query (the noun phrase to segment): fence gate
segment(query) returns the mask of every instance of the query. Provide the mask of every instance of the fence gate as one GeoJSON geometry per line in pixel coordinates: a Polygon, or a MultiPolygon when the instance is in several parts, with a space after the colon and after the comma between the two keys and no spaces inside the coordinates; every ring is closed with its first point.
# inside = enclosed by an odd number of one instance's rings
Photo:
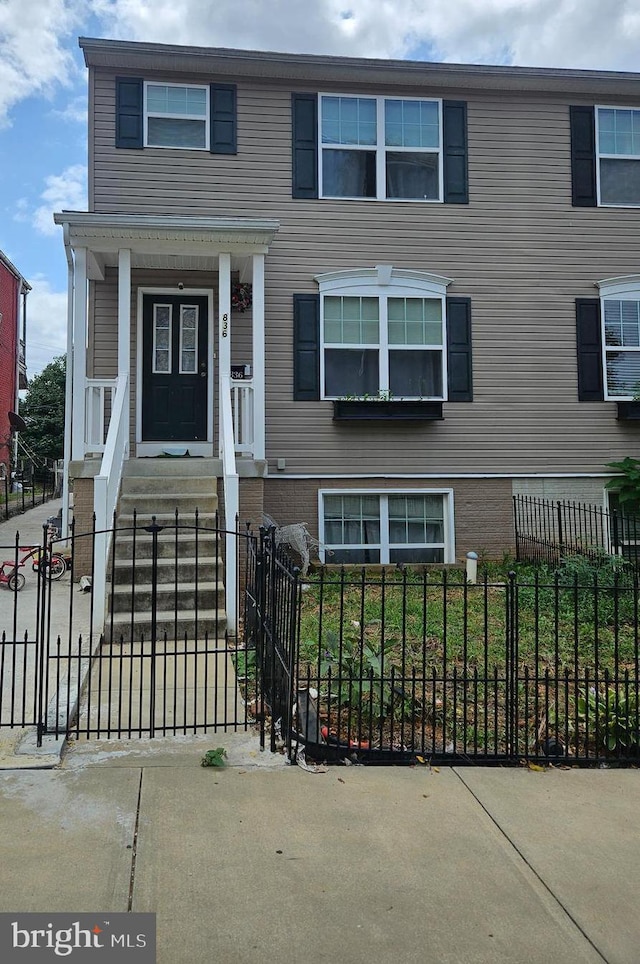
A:
{"type": "MultiPolygon", "coordinates": [[[[3,586],[0,664],[0,727],[37,726],[39,739],[45,734],[83,738],[124,738],[194,733],[221,728],[247,728],[253,719],[255,696],[251,696],[242,634],[242,607],[235,606],[240,615],[235,626],[226,625],[222,554],[227,534],[224,529],[199,525],[196,513],[195,524],[182,524],[177,516],[172,525],[143,525],[79,534],[74,532],[69,540],[54,539],[48,545],[46,532],[41,547],[32,547],[28,563],[21,564],[26,553],[18,545],[2,551],[11,564],[4,566],[24,576],[24,586],[16,593],[3,586]],[[94,631],[93,595],[90,590],[96,549],[107,535],[111,540],[105,631],[94,631]]],[[[240,562],[237,583],[243,586],[251,579],[246,566],[255,562],[251,536],[235,532],[240,562]]]]}

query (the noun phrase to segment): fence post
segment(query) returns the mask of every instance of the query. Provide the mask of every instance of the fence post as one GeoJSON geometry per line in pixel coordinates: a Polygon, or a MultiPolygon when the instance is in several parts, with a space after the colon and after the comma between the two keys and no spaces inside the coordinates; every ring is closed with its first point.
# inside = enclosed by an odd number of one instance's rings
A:
{"type": "MultiPolygon", "coordinates": [[[[36,665],[37,722],[37,746],[41,748],[43,735],[47,730],[47,707],[44,700],[46,687],[45,679],[48,669],[48,660],[45,660],[45,635],[47,639],[47,657],[49,650],[49,639],[47,630],[47,580],[45,576],[46,569],[45,562],[48,549],[45,524],[39,555],[39,563],[37,571],[37,596],[40,609],[37,613],[36,646],[36,665]]],[[[55,735],[58,736],[59,721],[56,717],[55,730],[55,735]]]]}
{"type": "Polygon", "coordinates": [[[614,507],[611,511],[612,531],[611,535],[613,554],[617,555],[620,554],[619,526],[618,523],[618,510],[614,507]]]}
{"type": "Polygon", "coordinates": [[[287,696],[286,719],[286,732],[284,736],[287,758],[291,760],[292,731],[293,727],[293,708],[297,695],[297,652],[298,622],[300,607],[300,597],[301,593],[299,580],[300,570],[297,566],[292,569],[292,580],[290,596],[291,609],[289,623],[289,640],[288,669],[289,683],[287,696]]]}
{"type": "Polygon", "coordinates": [[[519,529],[519,518],[518,507],[519,505],[518,496],[512,495],[514,519],[515,541],[515,555],[516,561],[520,561],[519,529]]]}
{"type": "Polygon", "coordinates": [[[564,554],[564,538],[563,527],[562,508],[562,504],[559,499],[556,504],[558,535],[558,541],[560,557],[562,558],[564,554]]]}
{"type": "Polygon", "coordinates": [[[505,665],[505,733],[506,750],[508,757],[513,758],[517,755],[517,722],[518,718],[517,691],[517,598],[516,572],[510,571],[508,575],[506,587],[506,630],[505,665]]]}
{"type": "Polygon", "coordinates": [[[149,726],[149,734],[152,739],[155,735],[155,703],[157,632],[157,594],[158,572],[158,533],[164,528],[157,524],[155,515],[153,515],[151,525],[146,527],[146,531],[150,532],[152,536],[152,560],[151,583],[151,655],[149,711],[150,715],[149,726]]]}

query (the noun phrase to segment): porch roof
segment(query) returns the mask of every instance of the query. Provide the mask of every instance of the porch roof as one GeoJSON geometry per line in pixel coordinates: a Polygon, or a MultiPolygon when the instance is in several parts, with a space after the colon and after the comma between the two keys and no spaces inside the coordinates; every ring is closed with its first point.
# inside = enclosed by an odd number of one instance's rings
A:
{"type": "Polygon", "coordinates": [[[86,248],[90,253],[89,278],[103,278],[105,267],[117,266],[119,249],[130,249],[132,267],[187,270],[216,270],[220,252],[230,253],[235,262],[235,267],[242,268],[244,258],[256,254],[266,254],[279,226],[278,220],[264,218],[105,214],[69,211],[54,213],[54,222],[63,227],[65,246],[74,249],[79,247],[86,248]]]}

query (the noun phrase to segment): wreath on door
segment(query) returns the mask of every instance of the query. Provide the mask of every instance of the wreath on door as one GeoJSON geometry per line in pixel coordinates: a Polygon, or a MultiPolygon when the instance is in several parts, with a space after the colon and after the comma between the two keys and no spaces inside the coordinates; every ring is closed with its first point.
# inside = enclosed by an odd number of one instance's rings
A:
{"type": "Polygon", "coordinates": [[[252,302],[252,284],[232,284],[231,293],[231,306],[233,310],[243,312],[251,308],[252,302]]]}

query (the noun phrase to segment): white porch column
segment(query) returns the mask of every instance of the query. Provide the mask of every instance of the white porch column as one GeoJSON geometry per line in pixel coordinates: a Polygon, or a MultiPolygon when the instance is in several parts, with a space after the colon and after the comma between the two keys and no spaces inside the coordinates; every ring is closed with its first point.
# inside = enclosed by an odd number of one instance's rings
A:
{"type": "Polygon", "coordinates": [[[130,417],[130,410],[129,397],[131,354],[130,344],[131,336],[131,249],[120,249],[118,253],[118,375],[128,375],[127,390],[127,396],[123,413],[123,429],[125,441],[125,459],[129,457],[130,417]]]}
{"type": "MultiPolygon", "coordinates": [[[[219,398],[221,397],[223,387],[222,376],[230,376],[231,368],[231,254],[226,252],[219,255],[218,326],[218,372],[219,398]]],[[[219,455],[222,456],[222,430],[221,405],[219,405],[219,455]]]]}
{"type": "Polygon", "coordinates": [[[252,296],[252,317],[253,321],[252,342],[252,350],[253,368],[252,372],[254,396],[253,401],[253,436],[254,442],[253,455],[254,459],[264,460],[266,456],[265,435],[265,302],[264,294],[265,260],[264,254],[254,254],[253,259],[252,296]]]}
{"type": "Polygon", "coordinates": [[[87,248],[79,247],[74,252],[75,271],[74,275],[73,312],[73,388],[72,411],[72,443],[71,460],[83,461],[85,452],[85,410],[86,388],[86,348],[87,326],[87,248]]]}

